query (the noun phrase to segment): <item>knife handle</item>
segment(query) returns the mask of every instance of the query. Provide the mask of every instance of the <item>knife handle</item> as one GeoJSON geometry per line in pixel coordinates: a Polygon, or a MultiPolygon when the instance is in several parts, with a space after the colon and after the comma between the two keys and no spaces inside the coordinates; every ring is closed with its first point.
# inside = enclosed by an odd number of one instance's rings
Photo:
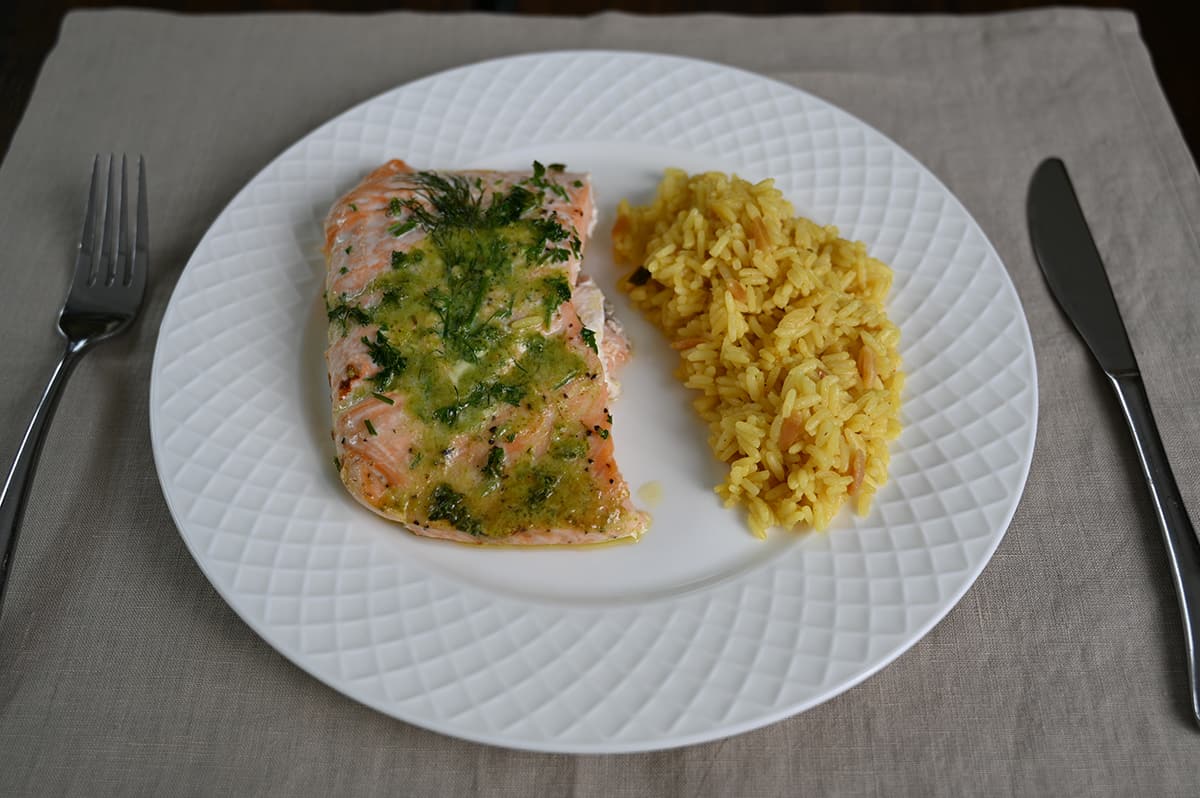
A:
{"type": "Polygon", "coordinates": [[[1200,673],[1197,666],[1197,645],[1200,641],[1200,545],[1184,505],[1153,418],[1143,382],[1139,374],[1107,374],[1116,393],[1130,430],[1151,495],[1157,519],[1163,533],[1173,579],[1178,597],[1184,632],[1193,715],[1200,724],[1200,673]]]}

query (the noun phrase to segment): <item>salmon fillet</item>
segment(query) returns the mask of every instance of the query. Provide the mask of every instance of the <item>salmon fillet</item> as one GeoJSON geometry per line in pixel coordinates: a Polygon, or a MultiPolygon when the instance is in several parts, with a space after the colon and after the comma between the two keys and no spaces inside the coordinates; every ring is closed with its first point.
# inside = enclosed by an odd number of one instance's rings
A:
{"type": "Polygon", "coordinates": [[[634,507],[614,459],[609,404],[617,389],[614,373],[630,352],[596,285],[579,272],[583,248],[595,219],[589,177],[535,162],[531,172],[417,172],[398,159],[379,167],[334,204],[326,220],[326,304],[330,322],[327,353],[337,469],[348,490],[363,505],[420,535],[473,543],[538,544],[586,544],[640,536],[648,518],[634,507]]]}

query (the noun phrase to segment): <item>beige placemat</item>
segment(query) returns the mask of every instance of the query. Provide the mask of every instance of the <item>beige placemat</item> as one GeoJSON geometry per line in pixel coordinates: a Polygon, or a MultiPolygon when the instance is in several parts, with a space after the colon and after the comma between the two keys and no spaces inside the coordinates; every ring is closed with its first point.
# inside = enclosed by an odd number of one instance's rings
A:
{"type": "Polygon", "coordinates": [[[1049,297],[1029,248],[1023,210],[1028,176],[1045,155],[1065,157],[1106,261],[1184,497],[1196,520],[1200,506],[1200,184],[1130,14],[1051,10],[995,17],[651,18],[607,14],[578,20],[452,15],[186,17],[128,10],[70,14],[0,171],[0,417],[0,459],[7,464],[57,351],[52,326],[68,277],[87,169],[94,151],[144,151],[151,166],[154,279],[145,316],[135,331],[89,355],[69,385],[44,454],[0,624],[0,794],[561,795],[1195,795],[1200,781],[1200,735],[1188,722],[1179,620],[1150,506],[1115,404],[1086,352],[1049,297]],[[520,753],[446,738],[367,710],[309,677],[256,637],[215,594],[183,547],[159,491],[148,439],[147,386],[157,326],[179,272],[218,210],[269,160],[317,124],[384,89],[443,69],[503,54],[574,47],[652,50],[700,57],[758,71],[822,96],[876,126],[932,169],[964,203],[996,245],[1026,307],[1038,359],[1040,411],[1037,447],[1025,497],[996,556],[968,595],[922,642],[867,682],[800,716],[727,740],[665,753],[580,757],[520,753]]]}

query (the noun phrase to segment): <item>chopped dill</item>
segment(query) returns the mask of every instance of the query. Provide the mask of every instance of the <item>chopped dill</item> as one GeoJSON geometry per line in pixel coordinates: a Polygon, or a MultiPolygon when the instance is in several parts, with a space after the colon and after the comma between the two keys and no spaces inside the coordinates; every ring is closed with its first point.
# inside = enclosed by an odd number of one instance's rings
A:
{"type": "Polygon", "coordinates": [[[434,418],[449,427],[454,427],[463,413],[471,407],[487,407],[500,402],[517,407],[525,395],[526,390],[523,385],[495,381],[491,383],[477,383],[469,393],[454,404],[445,406],[433,412],[434,418]]]}
{"type": "Polygon", "coordinates": [[[467,508],[464,495],[456,491],[446,483],[439,483],[430,494],[429,505],[429,521],[447,521],[455,528],[476,536],[482,534],[483,530],[479,520],[474,517],[467,508]]]}
{"type": "Polygon", "coordinates": [[[598,346],[596,341],[595,332],[584,326],[581,330],[581,337],[584,341],[592,350],[598,354],[598,346]]]}
{"type": "Polygon", "coordinates": [[[326,309],[329,322],[338,322],[343,332],[347,331],[351,323],[358,325],[366,325],[371,323],[371,319],[368,313],[361,307],[345,303],[340,303],[326,309]]]}
{"type": "Polygon", "coordinates": [[[376,338],[373,342],[364,335],[361,340],[366,346],[373,361],[380,369],[371,379],[377,384],[385,387],[405,369],[406,361],[402,354],[389,343],[381,329],[376,334],[376,338]]]}
{"type": "Polygon", "coordinates": [[[416,249],[408,251],[393,250],[390,257],[391,267],[394,269],[398,269],[421,262],[424,258],[424,251],[420,249],[416,249]]]}
{"type": "Polygon", "coordinates": [[[396,223],[388,227],[388,233],[395,237],[399,237],[412,230],[418,226],[418,221],[411,219],[396,223]]]}
{"type": "Polygon", "coordinates": [[[530,489],[527,498],[528,503],[534,506],[544,503],[553,493],[562,477],[562,473],[553,473],[541,470],[535,470],[530,479],[530,489]]]}
{"type": "Polygon", "coordinates": [[[505,459],[505,453],[503,449],[497,446],[492,446],[489,452],[487,461],[482,470],[485,475],[492,478],[499,478],[503,470],[505,459]]]}
{"type": "Polygon", "coordinates": [[[552,316],[561,304],[571,299],[572,294],[570,286],[565,275],[560,272],[543,279],[541,284],[543,295],[542,305],[545,325],[549,326],[552,316]]]}

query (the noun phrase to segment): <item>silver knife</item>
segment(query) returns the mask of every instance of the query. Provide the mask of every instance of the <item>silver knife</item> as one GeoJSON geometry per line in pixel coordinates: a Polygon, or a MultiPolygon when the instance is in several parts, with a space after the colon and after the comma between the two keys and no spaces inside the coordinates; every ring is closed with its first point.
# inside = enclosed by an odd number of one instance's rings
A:
{"type": "Polygon", "coordinates": [[[1131,433],[1165,541],[1183,623],[1194,719],[1200,724],[1200,674],[1197,669],[1197,645],[1200,640],[1200,546],[1169,465],[1136,362],[1104,268],[1063,162],[1055,157],[1042,162],[1033,175],[1027,201],[1028,221],[1034,252],[1053,296],[1088,346],[1114,390],[1131,433]]]}

